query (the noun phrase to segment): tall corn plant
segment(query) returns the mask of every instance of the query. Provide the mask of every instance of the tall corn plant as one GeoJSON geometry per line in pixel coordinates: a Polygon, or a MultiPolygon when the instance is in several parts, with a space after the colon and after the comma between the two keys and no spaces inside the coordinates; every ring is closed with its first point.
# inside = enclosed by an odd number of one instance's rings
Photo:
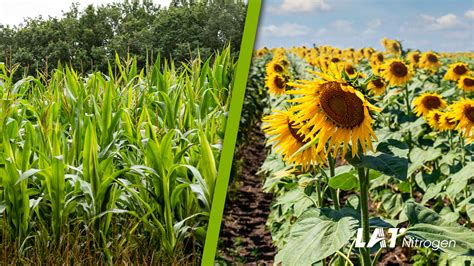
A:
{"type": "Polygon", "coordinates": [[[147,236],[148,245],[155,246],[157,251],[172,258],[188,239],[196,239],[202,244],[217,174],[217,164],[224,130],[235,63],[228,47],[212,57],[203,60],[199,57],[190,62],[177,65],[172,61],[158,59],[152,66],[139,71],[135,58],[116,59],[116,68],[109,67],[108,73],[93,73],[83,77],[67,66],[57,68],[47,81],[43,76],[25,78],[15,83],[12,81],[13,71],[8,71],[0,64],[0,215],[6,218],[7,224],[1,231],[8,231],[13,239],[21,240],[25,253],[35,240],[41,238],[52,248],[61,246],[65,236],[79,225],[83,232],[91,232],[94,236],[92,243],[94,248],[102,251],[109,263],[115,255],[110,252],[110,243],[119,237],[118,246],[125,247],[133,234],[140,238],[147,236]],[[129,225],[132,220],[131,230],[124,236],[115,235],[113,227],[129,225]]]}

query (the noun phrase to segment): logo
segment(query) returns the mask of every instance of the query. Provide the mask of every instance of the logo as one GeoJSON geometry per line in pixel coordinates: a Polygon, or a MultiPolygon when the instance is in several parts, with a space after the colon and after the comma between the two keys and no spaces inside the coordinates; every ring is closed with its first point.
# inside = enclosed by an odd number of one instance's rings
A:
{"type": "MultiPolygon", "coordinates": [[[[375,228],[370,238],[368,243],[363,241],[363,228],[358,228],[357,233],[355,247],[360,248],[371,248],[380,242],[380,247],[385,248],[395,248],[397,244],[397,238],[402,235],[406,232],[406,228],[375,228]]],[[[401,245],[402,247],[419,248],[421,247],[426,248],[430,248],[436,251],[443,248],[452,247],[456,246],[456,240],[434,240],[420,239],[415,236],[411,235],[404,235],[401,245]]]]}

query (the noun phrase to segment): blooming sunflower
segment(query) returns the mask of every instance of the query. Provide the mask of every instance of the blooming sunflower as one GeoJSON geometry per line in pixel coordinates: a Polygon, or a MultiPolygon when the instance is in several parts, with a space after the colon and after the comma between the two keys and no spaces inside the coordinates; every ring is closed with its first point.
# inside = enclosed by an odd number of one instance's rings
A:
{"type": "Polygon", "coordinates": [[[336,156],[341,145],[343,146],[341,155],[343,158],[351,141],[352,147],[352,158],[356,155],[359,148],[359,143],[364,153],[367,147],[372,149],[371,139],[376,137],[372,127],[372,119],[369,113],[370,110],[380,110],[368,102],[361,93],[343,81],[340,73],[335,65],[331,65],[328,73],[322,73],[312,72],[321,77],[313,80],[302,81],[289,84],[300,90],[289,91],[290,94],[295,94],[301,96],[289,101],[296,104],[291,108],[295,113],[295,121],[298,125],[302,125],[301,129],[307,131],[305,139],[317,140],[317,151],[323,151],[327,141],[329,150],[333,147],[333,156],[336,156]]]}
{"type": "Polygon", "coordinates": [[[297,154],[296,154],[307,142],[305,134],[307,131],[296,125],[293,119],[293,115],[291,111],[283,111],[275,110],[273,114],[267,116],[262,119],[264,123],[263,129],[265,133],[269,135],[269,142],[273,144],[276,152],[280,154],[283,158],[283,160],[289,164],[300,165],[305,169],[309,168],[311,165],[324,163],[325,156],[323,151],[318,152],[314,146],[310,146],[297,154]]]}
{"type": "Polygon", "coordinates": [[[280,95],[285,93],[286,85],[286,81],[284,77],[278,73],[273,73],[269,75],[267,75],[265,81],[265,85],[269,90],[269,92],[275,95],[280,95]]]}
{"type": "Polygon", "coordinates": [[[465,137],[469,140],[474,140],[474,100],[470,99],[461,99],[461,100],[453,104],[452,108],[453,116],[455,120],[460,121],[456,127],[456,131],[457,130],[463,133],[465,137]]]}
{"type": "Polygon", "coordinates": [[[383,38],[381,41],[382,44],[389,54],[390,53],[396,55],[400,55],[402,50],[400,42],[399,42],[395,40],[391,40],[387,38],[383,38]]]}
{"type": "Polygon", "coordinates": [[[459,79],[458,84],[458,86],[461,88],[466,91],[470,91],[470,92],[474,91],[474,76],[463,76],[459,79]]]}
{"type": "Polygon", "coordinates": [[[266,71],[267,75],[270,75],[274,73],[282,74],[286,72],[285,66],[284,68],[280,63],[275,60],[273,60],[269,62],[266,67],[266,71]]]}
{"type": "Polygon", "coordinates": [[[432,52],[426,52],[422,54],[420,58],[420,64],[419,62],[420,67],[430,70],[437,70],[441,65],[438,55],[432,52]]]}
{"type": "Polygon", "coordinates": [[[436,130],[440,130],[440,119],[444,113],[437,109],[436,109],[429,112],[425,119],[426,119],[431,128],[435,129],[436,130]]]}
{"type": "Polygon", "coordinates": [[[418,65],[418,64],[420,60],[420,53],[417,51],[413,51],[409,53],[408,54],[407,56],[410,63],[411,64],[414,66],[418,65]]]}
{"type": "Polygon", "coordinates": [[[369,63],[372,69],[372,71],[373,73],[378,75],[381,66],[384,62],[384,57],[383,53],[379,52],[372,54],[369,60],[369,63]]]}
{"type": "Polygon", "coordinates": [[[402,85],[408,82],[411,78],[413,74],[411,70],[403,61],[396,59],[392,59],[383,64],[381,68],[381,75],[385,78],[383,79],[388,80],[388,81],[390,85],[402,85]]]}
{"type": "Polygon", "coordinates": [[[282,57],[278,59],[279,63],[286,69],[289,65],[290,64],[286,57],[282,57]]]}
{"type": "Polygon", "coordinates": [[[437,109],[441,109],[446,107],[446,103],[439,94],[435,93],[425,93],[420,96],[414,99],[413,103],[414,107],[415,114],[418,116],[422,116],[421,115],[425,116],[431,111],[437,109]]]}
{"type": "Polygon", "coordinates": [[[371,92],[376,95],[381,95],[386,89],[386,85],[385,81],[381,78],[379,78],[371,80],[367,86],[367,89],[371,92]]]}
{"type": "Polygon", "coordinates": [[[345,72],[351,79],[358,76],[358,74],[355,68],[352,63],[346,62],[344,64],[344,70],[345,72]]]}
{"type": "Polygon", "coordinates": [[[458,81],[463,75],[468,75],[470,71],[469,68],[469,66],[465,63],[455,63],[450,65],[448,70],[445,75],[444,78],[446,80],[458,81]]]}
{"type": "Polygon", "coordinates": [[[440,131],[454,130],[456,128],[457,122],[452,112],[444,112],[446,113],[441,113],[439,120],[438,127],[440,131]]]}

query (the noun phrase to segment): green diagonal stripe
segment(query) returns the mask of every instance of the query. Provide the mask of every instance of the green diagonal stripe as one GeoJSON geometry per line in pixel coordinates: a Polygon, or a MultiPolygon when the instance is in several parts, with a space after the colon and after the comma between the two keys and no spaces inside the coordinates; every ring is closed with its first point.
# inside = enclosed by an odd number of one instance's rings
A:
{"type": "Polygon", "coordinates": [[[225,137],[222,152],[220,159],[218,174],[212,205],[204,249],[202,265],[213,265],[215,258],[221,223],[224,209],[229,180],[234,154],[240,119],[250,65],[257,28],[261,4],[261,0],[249,0],[246,19],[237,67],[236,76],[232,93],[229,114],[226,126],[225,137]]]}

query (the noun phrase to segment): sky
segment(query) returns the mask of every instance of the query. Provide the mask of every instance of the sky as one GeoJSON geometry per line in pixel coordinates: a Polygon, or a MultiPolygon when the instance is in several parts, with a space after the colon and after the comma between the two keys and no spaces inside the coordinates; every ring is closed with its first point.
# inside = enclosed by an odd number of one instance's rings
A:
{"type": "MultiPolygon", "coordinates": [[[[41,15],[42,17],[47,18],[50,16],[55,17],[60,17],[63,11],[67,11],[72,4],[73,3],[79,3],[81,7],[85,7],[90,4],[98,5],[124,1],[122,0],[77,0],[73,1],[69,0],[0,0],[0,24],[18,25],[24,21],[24,18],[31,17],[37,17],[41,15]]],[[[168,6],[171,0],[154,0],[155,3],[165,6],[168,6]]]]}
{"type": "Polygon", "coordinates": [[[440,51],[474,51],[474,0],[358,0],[264,0],[256,43],[256,48],[269,47],[288,47],[305,45],[310,47],[314,44],[319,45],[330,45],[342,48],[350,48],[373,47],[377,49],[382,49],[380,39],[384,37],[396,39],[402,42],[403,48],[440,51]]]}

